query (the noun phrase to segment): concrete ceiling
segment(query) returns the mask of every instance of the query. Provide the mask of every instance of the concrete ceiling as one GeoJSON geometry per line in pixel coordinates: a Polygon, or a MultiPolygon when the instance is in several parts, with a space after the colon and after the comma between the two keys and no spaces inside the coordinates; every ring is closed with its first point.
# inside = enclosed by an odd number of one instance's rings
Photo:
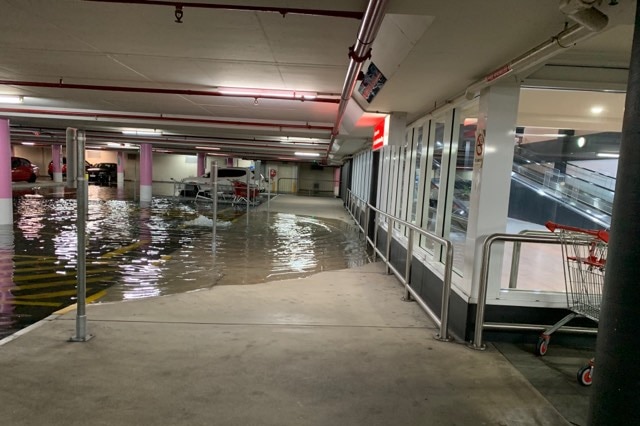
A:
{"type": "MultiPolygon", "coordinates": [[[[3,84],[0,93],[23,95],[23,105],[0,104],[0,114],[11,119],[16,141],[32,140],[43,144],[62,140],[66,126],[88,129],[88,144],[123,141],[123,127],[162,129],[163,137],[145,139],[155,146],[180,152],[194,152],[195,146],[210,145],[231,156],[252,159],[292,159],[301,148],[326,154],[348,65],[348,49],[355,41],[360,23],[359,19],[296,14],[184,7],[182,23],[175,23],[174,7],[155,5],[76,0],[0,0],[0,80],[22,82],[179,90],[182,94],[170,94],[88,90],[3,84]],[[223,88],[244,88],[311,92],[328,102],[207,95],[223,88]]],[[[338,158],[361,149],[370,139],[373,113],[403,111],[411,121],[464,92],[466,87],[564,29],[566,17],[559,9],[557,0],[506,0],[451,2],[392,0],[374,46],[372,60],[389,79],[371,104],[356,93],[348,120],[354,125],[340,128],[338,158]]],[[[625,1],[613,7],[604,1],[600,7],[610,18],[610,29],[552,59],[526,76],[516,76],[530,86],[556,87],[568,82],[590,88],[624,87],[631,42],[635,2],[625,1]],[[587,65],[592,72],[579,71],[587,65]]],[[[282,7],[331,11],[363,12],[368,2],[363,0],[211,0],[192,3],[282,7]]]]}

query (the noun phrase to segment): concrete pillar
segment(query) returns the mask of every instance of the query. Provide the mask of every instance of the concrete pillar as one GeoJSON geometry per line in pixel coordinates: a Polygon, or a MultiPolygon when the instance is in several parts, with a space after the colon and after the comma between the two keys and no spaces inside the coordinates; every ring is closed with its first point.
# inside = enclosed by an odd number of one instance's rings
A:
{"type": "Polygon", "coordinates": [[[10,124],[8,119],[0,119],[0,225],[13,225],[13,208],[12,189],[11,166],[10,124]]]}
{"type": "MultiPolygon", "coordinates": [[[[494,85],[481,91],[478,117],[469,212],[464,259],[464,275],[466,283],[471,276],[471,295],[477,295],[480,271],[482,245],[486,237],[491,234],[506,231],[512,166],[514,151],[514,142],[520,89],[516,83],[494,85]]],[[[497,246],[493,248],[489,282],[488,299],[498,297],[499,291],[502,260],[502,247],[497,246]]],[[[459,132],[457,126],[453,133],[459,132]]]]}
{"type": "Polygon", "coordinates": [[[339,197],[340,183],[341,169],[337,166],[334,170],[334,183],[333,181],[334,189],[334,195],[335,197],[339,197]]]}
{"type": "Polygon", "coordinates": [[[66,162],[67,160],[66,169],[66,186],[69,188],[76,188],[77,169],[76,165],[77,137],[77,129],[73,128],[67,128],[66,133],[66,162]]]}
{"type": "Polygon", "coordinates": [[[206,164],[206,153],[197,153],[197,171],[196,176],[201,176],[205,174],[206,164]]]}
{"type": "Polygon", "coordinates": [[[638,288],[638,260],[640,256],[640,222],[637,215],[640,208],[640,167],[640,148],[640,68],[640,9],[636,5],[635,29],[632,46],[618,167],[603,295],[600,315],[593,383],[589,413],[588,425],[623,425],[635,423],[638,418],[638,396],[640,392],[640,342],[637,325],[640,309],[640,292],[638,288]]]}
{"type": "Polygon", "coordinates": [[[140,202],[150,202],[152,198],[152,144],[140,144],[140,202]]]}
{"type": "Polygon", "coordinates": [[[117,154],[117,187],[120,188],[124,187],[124,182],[125,160],[125,153],[122,151],[118,151],[117,154]]]}
{"type": "Polygon", "coordinates": [[[51,145],[52,153],[52,171],[53,175],[52,178],[54,182],[62,182],[63,180],[62,166],[63,164],[62,150],[62,146],[58,144],[51,145]]]}

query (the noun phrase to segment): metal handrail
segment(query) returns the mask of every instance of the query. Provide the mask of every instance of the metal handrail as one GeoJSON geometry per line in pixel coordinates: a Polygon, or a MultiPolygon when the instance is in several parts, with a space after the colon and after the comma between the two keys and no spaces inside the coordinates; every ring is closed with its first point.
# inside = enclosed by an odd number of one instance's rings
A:
{"type": "MultiPolygon", "coordinates": [[[[474,335],[474,339],[468,346],[477,350],[484,350],[485,346],[483,342],[483,331],[485,327],[485,311],[487,302],[487,298],[489,267],[491,258],[491,247],[496,241],[519,243],[527,242],[531,243],[562,244],[561,235],[548,232],[543,236],[543,232],[533,231],[524,231],[530,232],[534,235],[496,233],[488,236],[483,243],[479,286],[474,335]]],[[[588,244],[588,240],[585,240],[585,244],[588,244]]],[[[512,274],[513,272],[513,263],[512,265],[512,274]]]]}
{"type": "MultiPolygon", "coordinates": [[[[452,276],[453,258],[453,246],[452,242],[431,233],[408,222],[404,221],[378,209],[348,190],[349,195],[346,208],[357,223],[358,227],[362,230],[368,243],[372,245],[374,252],[379,254],[385,262],[387,269],[387,273],[393,272],[405,287],[405,297],[408,301],[411,296],[439,327],[439,332],[436,336],[436,340],[447,341],[451,340],[448,332],[449,310],[452,276]],[[411,262],[413,258],[413,232],[419,233],[435,243],[445,247],[445,264],[441,310],[439,318],[410,285],[410,278],[411,262]],[[404,276],[390,263],[390,251],[393,229],[396,222],[409,230],[404,276]],[[374,232],[374,240],[369,239],[367,230],[361,225],[360,220],[363,209],[367,220],[366,227],[372,210],[375,215],[380,214],[386,218],[388,223],[386,244],[384,257],[377,247],[377,225],[374,232]],[[362,207],[356,220],[353,210],[355,203],[357,207],[362,207]]],[[[375,221],[378,216],[374,216],[375,221]]]]}

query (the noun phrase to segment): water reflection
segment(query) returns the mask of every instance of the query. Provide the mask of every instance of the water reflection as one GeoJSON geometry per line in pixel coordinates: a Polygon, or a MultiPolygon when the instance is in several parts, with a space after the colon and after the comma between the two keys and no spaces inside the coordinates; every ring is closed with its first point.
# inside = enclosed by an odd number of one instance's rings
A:
{"type": "Polygon", "coordinates": [[[12,329],[15,321],[14,309],[15,307],[13,294],[11,292],[13,285],[13,278],[14,264],[13,260],[14,252],[14,235],[12,226],[1,225],[0,228],[0,338],[6,337],[7,331],[12,329]]]}
{"type": "MultiPolygon", "coordinates": [[[[288,214],[260,212],[223,208],[218,211],[218,222],[227,225],[218,227],[215,257],[211,249],[211,222],[196,219],[211,218],[211,205],[185,202],[170,198],[155,198],[147,207],[121,196],[131,197],[134,191],[108,187],[90,186],[87,219],[87,294],[90,301],[118,301],[190,291],[218,285],[250,284],[309,275],[321,271],[347,268],[368,262],[366,248],[355,227],[337,220],[325,220],[288,214]]],[[[15,194],[15,236],[0,255],[0,266],[5,273],[0,278],[0,295],[5,301],[17,297],[30,303],[2,305],[0,329],[15,329],[36,321],[63,307],[75,302],[76,270],[76,197],[69,188],[63,193],[42,189],[40,199],[15,194]]]]}

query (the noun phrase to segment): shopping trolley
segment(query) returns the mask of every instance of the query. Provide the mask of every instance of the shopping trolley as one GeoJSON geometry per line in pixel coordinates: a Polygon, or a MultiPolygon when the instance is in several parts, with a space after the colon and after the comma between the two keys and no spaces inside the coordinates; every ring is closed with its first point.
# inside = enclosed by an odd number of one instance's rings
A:
{"type": "MultiPolygon", "coordinates": [[[[536,346],[536,354],[544,356],[547,352],[551,334],[556,331],[576,317],[585,317],[597,322],[599,321],[609,237],[609,233],[604,230],[590,230],[547,222],[546,227],[552,232],[558,231],[562,249],[563,266],[567,300],[567,307],[572,312],[542,333],[536,346]]],[[[579,369],[577,376],[578,382],[586,386],[592,385],[592,374],[595,362],[592,358],[588,364],[579,369]]]]}

